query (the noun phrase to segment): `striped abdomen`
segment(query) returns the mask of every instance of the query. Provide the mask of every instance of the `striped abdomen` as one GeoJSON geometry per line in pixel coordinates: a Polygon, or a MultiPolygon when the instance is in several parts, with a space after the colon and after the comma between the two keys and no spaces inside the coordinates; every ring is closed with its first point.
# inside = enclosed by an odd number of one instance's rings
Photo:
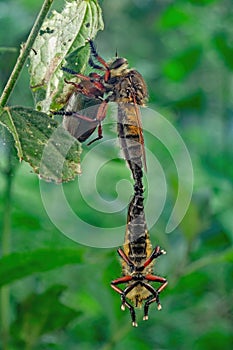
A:
{"type": "Polygon", "coordinates": [[[143,195],[135,194],[133,198],[130,203],[128,210],[127,227],[125,237],[124,248],[124,252],[133,263],[137,266],[141,266],[150,255],[152,250],[152,248],[146,223],[145,218],[143,202],[143,195]]]}
{"type": "Polygon", "coordinates": [[[143,174],[142,170],[143,166],[144,153],[142,132],[141,128],[138,124],[138,115],[139,111],[138,106],[130,103],[118,103],[118,121],[117,125],[118,129],[118,135],[123,153],[126,160],[132,173],[135,183],[135,189],[136,193],[143,194],[143,189],[142,180],[143,174]]]}

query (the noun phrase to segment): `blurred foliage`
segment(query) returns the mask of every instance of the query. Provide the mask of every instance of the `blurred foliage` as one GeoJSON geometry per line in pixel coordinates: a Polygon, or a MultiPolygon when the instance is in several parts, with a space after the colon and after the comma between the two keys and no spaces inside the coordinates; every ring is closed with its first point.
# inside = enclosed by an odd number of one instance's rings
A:
{"type": "MultiPolygon", "coordinates": [[[[233,226],[232,216],[233,200],[233,146],[233,95],[232,90],[233,32],[232,27],[233,9],[231,0],[181,0],[175,1],[131,0],[119,1],[109,0],[100,2],[104,13],[105,30],[97,35],[97,48],[105,58],[113,57],[116,50],[144,75],[150,92],[149,106],[157,110],[172,122],[183,138],[192,158],[195,180],[193,197],[186,216],[178,228],[169,236],[163,232],[175,200],[176,190],[176,169],[165,147],[146,134],[146,142],[154,147],[153,151],[166,174],[168,193],[165,209],[155,226],[151,230],[152,243],[161,245],[169,253],[156,263],[156,273],[167,276],[170,284],[160,297],[164,309],[159,313],[152,306],[147,323],[142,321],[142,313],[138,312],[139,328],[131,328],[129,313],[120,311],[120,298],[109,287],[110,281],[120,275],[120,267],[115,249],[99,249],[78,245],[61,234],[48,217],[40,196],[40,182],[25,163],[16,167],[15,162],[11,157],[12,202],[11,207],[11,254],[0,261],[7,283],[11,282],[10,326],[11,333],[9,349],[115,349],[183,349],[206,350],[231,349],[233,344],[232,329],[233,319],[232,296],[233,274],[232,256],[233,226]]],[[[16,52],[0,50],[0,88],[3,89],[15,62],[20,45],[26,38],[43,1],[23,0],[0,1],[0,46],[16,48],[16,52]]],[[[4,130],[0,130],[1,137],[0,180],[0,233],[6,214],[6,196],[9,179],[9,160],[7,151],[11,141],[4,130]]],[[[119,180],[130,176],[122,162],[114,163],[114,172],[103,170],[97,178],[98,192],[110,201],[117,197],[116,185],[119,180]]],[[[93,209],[82,200],[80,210],[82,219],[99,227],[114,227],[125,222],[126,214],[125,210],[103,217],[98,209],[93,209]]],[[[29,87],[29,74],[25,66],[9,104],[34,107],[29,87]]],[[[77,180],[64,186],[64,191],[74,211],[78,211],[77,180]]],[[[104,152],[111,152],[115,156],[116,144],[112,149],[104,146],[96,152],[90,172],[93,176],[95,162],[101,161],[104,152]]],[[[56,202],[57,214],[62,216],[62,203],[56,202]]],[[[156,199],[158,188],[151,188],[156,199]]],[[[64,218],[64,224],[69,226],[68,219],[64,218]]],[[[62,7],[62,1],[56,1],[62,7]]]]}

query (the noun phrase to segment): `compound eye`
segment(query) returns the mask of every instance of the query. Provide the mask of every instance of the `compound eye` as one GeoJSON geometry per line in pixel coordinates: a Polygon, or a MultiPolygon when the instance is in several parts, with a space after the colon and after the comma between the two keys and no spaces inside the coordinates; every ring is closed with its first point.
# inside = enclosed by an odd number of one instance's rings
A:
{"type": "Polygon", "coordinates": [[[111,64],[110,69],[117,69],[124,65],[128,64],[127,60],[124,58],[118,58],[111,64]]]}

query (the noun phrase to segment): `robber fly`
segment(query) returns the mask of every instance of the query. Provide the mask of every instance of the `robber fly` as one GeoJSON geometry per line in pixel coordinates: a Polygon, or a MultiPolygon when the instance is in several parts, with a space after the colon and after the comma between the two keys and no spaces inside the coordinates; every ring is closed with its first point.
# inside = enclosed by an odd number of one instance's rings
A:
{"type": "Polygon", "coordinates": [[[143,320],[148,320],[148,313],[150,304],[156,302],[158,310],[162,309],[159,298],[159,294],[164,290],[168,283],[165,278],[153,275],[153,267],[155,259],[161,255],[166,254],[167,253],[158,246],[153,249],[150,240],[145,219],[143,204],[143,195],[138,192],[134,196],[130,203],[128,210],[127,226],[123,250],[118,248],[118,253],[122,260],[122,264],[123,276],[111,282],[111,286],[115,291],[121,295],[121,308],[123,311],[127,307],[130,312],[133,326],[137,327],[135,308],[140,307],[144,304],[144,315],[143,320]],[[162,285],[156,289],[151,285],[151,282],[158,282],[162,285]],[[118,286],[121,284],[126,284],[126,287],[122,289],[118,286]],[[133,304],[133,305],[128,301],[129,299],[133,304]]]}
{"type": "Polygon", "coordinates": [[[118,106],[118,118],[117,125],[120,141],[124,155],[132,172],[135,180],[139,171],[142,167],[142,163],[146,169],[144,143],[141,123],[139,106],[144,106],[147,99],[147,88],[144,80],[138,71],[128,68],[128,63],[126,59],[117,57],[110,62],[106,62],[97,52],[93,42],[89,38],[90,50],[90,54],[89,65],[99,73],[93,72],[86,76],[64,67],[61,69],[79,78],[79,82],[67,81],[65,82],[74,86],[74,93],[69,101],[65,111],[59,111],[54,114],[64,114],[63,125],[68,131],[81,142],[85,141],[95,130],[98,126],[98,136],[93,140],[89,144],[103,137],[101,123],[105,117],[107,112],[107,107],[109,102],[116,102],[118,106]],[[78,106],[77,99],[80,94],[87,100],[95,104],[95,112],[90,115],[86,115],[78,110],[78,106]]]}

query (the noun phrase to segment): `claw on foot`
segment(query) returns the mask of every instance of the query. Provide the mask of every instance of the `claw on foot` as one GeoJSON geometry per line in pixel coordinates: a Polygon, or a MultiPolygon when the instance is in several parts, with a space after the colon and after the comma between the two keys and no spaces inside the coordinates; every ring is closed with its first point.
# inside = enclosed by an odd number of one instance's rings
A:
{"type": "Polygon", "coordinates": [[[125,305],[123,303],[121,306],[121,310],[124,311],[125,311],[125,305]]]}

